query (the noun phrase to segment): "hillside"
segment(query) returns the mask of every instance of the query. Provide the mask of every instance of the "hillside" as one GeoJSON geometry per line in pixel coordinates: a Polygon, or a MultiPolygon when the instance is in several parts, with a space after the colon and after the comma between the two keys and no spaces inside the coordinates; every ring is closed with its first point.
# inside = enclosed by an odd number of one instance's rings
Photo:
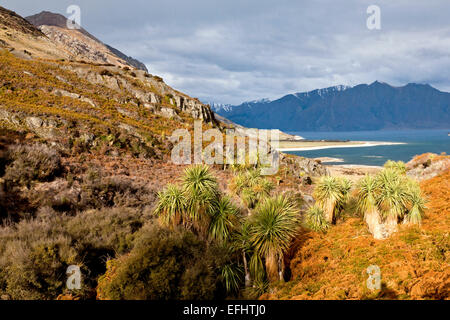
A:
{"type": "Polygon", "coordinates": [[[433,178],[421,181],[421,187],[429,202],[427,210],[421,226],[402,226],[397,234],[386,240],[374,240],[368,232],[363,221],[349,212],[345,218],[326,233],[321,233],[304,231],[295,241],[288,258],[290,271],[292,275],[291,280],[276,287],[271,294],[263,295],[262,299],[374,299],[450,299],[450,293],[450,171],[448,168],[433,178]],[[369,290],[366,285],[368,275],[366,270],[369,265],[377,265],[381,272],[381,290],[369,290]]]}
{"type": "Polygon", "coordinates": [[[442,92],[428,85],[416,84],[411,83],[402,87],[395,87],[377,81],[369,85],[363,84],[352,87],[338,86],[301,93],[287,95],[279,99],[272,101],[265,100],[245,103],[235,106],[218,107],[215,111],[220,115],[244,126],[268,129],[275,128],[286,131],[353,131],[364,130],[448,128],[450,121],[450,93],[442,92]]]}
{"type": "Polygon", "coordinates": [[[71,30],[67,28],[67,18],[62,15],[46,11],[41,12],[41,13],[27,17],[25,19],[35,26],[54,42],[59,44],[72,53],[75,59],[81,60],[87,58],[89,62],[100,63],[106,63],[121,66],[127,65],[148,72],[146,66],[141,62],[128,56],[116,49],[102,42],[88,32],[83,28],[71,30]]]}

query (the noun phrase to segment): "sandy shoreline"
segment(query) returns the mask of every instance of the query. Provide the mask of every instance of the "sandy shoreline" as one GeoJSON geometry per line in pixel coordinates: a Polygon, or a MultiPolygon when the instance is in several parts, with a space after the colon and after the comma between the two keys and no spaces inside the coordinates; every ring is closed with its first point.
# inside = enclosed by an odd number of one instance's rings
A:
{"type": "MultiPolygon", "coordinates": [[[[366,147],[370,147],[386,145],[400,145],[405,144],[407,143],[395,142],[389,142],[367,141],[351,141],[348,143],[354,143],[349,145],[343,144],[329,144],[327,145],[325,141],[323,146],[305,147],[283,148],[277,148],[277,150],[281,152],[298,151],[302,151],[319,150],[323,149],[342,148],[366,147]]],[[[301,144],[301,140],[297,143],[301,144]]]]}

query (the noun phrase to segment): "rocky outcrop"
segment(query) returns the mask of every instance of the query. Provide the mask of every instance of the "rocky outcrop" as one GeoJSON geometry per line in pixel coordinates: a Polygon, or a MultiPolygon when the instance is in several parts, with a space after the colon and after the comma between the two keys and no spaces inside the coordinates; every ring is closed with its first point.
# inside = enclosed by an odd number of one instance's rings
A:
{"type": "Polygon", "coordinates": [[[280,159],[281,163],[287,165],[290,169],[294,171],[296,175],[305,176],[303,175],[313,176],[317,176],[328,175],[329,173],[326,167],[319,162],[313,159],[305,158],[297,156],[293,156],[282,153],[280,153],[280,159]]]}
{"type": "Polygon", "coordinates": [[[75,99],[77,99],[83,102],[85,102],[89,104],[94,107],[98,107],[97,106],[93,100],[85,97],[76,93],[69,92],[65,90],[59,89],[55,89],[52,93],[56,95],[61,96],[69,97],[75,99]]]}
{"type": "Polygon", "coordinates": [[[165,107],[162,107],[160,110],[155,113],[169,119],[175,119],[181,121],[182,119],[178,115],[174,109],[165,107]]]}
{"type": "Polygon", "coordinates": [[[329,175],[329,172],[325,166],[315,160],[292,155],[288,155],[281,152],[279,157],[280,161],[280,166],[285,166],[286,170],[287,170],[286,174],[295,177],[300,178],[301,182],[305,185],[312,185],[312,178],[325,175],[329,175]]]}
{"type": "MultiPolygon", "coordinates": [[[[141,81],[145,86],[136,86],[129,76],[127,72],[122,69],[115,67],[105,67],[104,72],[94,69],[81,66],[66,66],[65,68],[76,73],[80,77],[92,83],[104,85],[111,89],[118,91],[125,90],[131,94],[139,101],[141,105],[154,113],[167,118],[181,119],[177,113],[183,112],[195,119],[203,120],[204,122],[217,124],[217,122],[212,111],[209,106],[202,103],[198,100],[183,94],[173,89],[160,80],[160,78],[154,77],[142,71],[138,71],[134,73],[137,79],[141,81]],[[148,90],[143,89],[147,86],[148,90]],[[164,105],[171,105],[169,107],[164,105]]],[[[60,94],[64,94],[69,95],[70,93],[60,91],[60,94]]]]}
{"type": "Polygon", "coordinates": [[[418,180],[427,180],[432,178],[436,176],[445,171],[450,169],[450,156],[445,154],[440,155],[432,153],[427,153],[415,157],[410,161],[406,165],[407,171],[407,175],[418,180]]]}

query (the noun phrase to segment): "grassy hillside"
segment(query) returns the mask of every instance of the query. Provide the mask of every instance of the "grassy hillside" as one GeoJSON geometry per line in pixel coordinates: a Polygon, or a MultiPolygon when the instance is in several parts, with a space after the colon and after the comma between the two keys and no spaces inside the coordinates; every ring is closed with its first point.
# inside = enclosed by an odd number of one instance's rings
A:
{"type": "Polygon", "coordinates": [[[450,184],[450,171],[446,171],[434,178],[422,182],[421,187],[430,202],[421,226],[401,226],[399,232],[386,240],[374,240],[367,230],[365,223],[359,218],[350,216],[324,234],[313,232],[302,232],[291,249],[290,266],[292,277],[290,281],[276,286],[271,294],[264,295],[262,299],[450,299],[450,184]],[[382,289],[373,291],[368,289],[366,283],[368,276],[365,270],[371,265],[378,265],[381,271],[382,289]]]}

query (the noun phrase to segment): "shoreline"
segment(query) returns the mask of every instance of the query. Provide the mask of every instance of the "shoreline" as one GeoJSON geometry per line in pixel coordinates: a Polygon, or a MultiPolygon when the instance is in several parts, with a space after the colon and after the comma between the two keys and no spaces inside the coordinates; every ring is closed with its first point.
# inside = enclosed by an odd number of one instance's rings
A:
{"type": "Polygon", "coordinates": [[[334,145],[330,144],[326,144],[322,146],[306,147],[283,148],[277,148],[276,150],[280,152],[301,151],[306,151],[326,149],[340,148],[344,148],[367,147],[371,147],[389,145],[402,145],[407,143],[401,142],[391,142],[363,141],[349,141],[349,143],[361,143],[359,144],[352,144],[348,145],[342,144],[334,145]]]}

